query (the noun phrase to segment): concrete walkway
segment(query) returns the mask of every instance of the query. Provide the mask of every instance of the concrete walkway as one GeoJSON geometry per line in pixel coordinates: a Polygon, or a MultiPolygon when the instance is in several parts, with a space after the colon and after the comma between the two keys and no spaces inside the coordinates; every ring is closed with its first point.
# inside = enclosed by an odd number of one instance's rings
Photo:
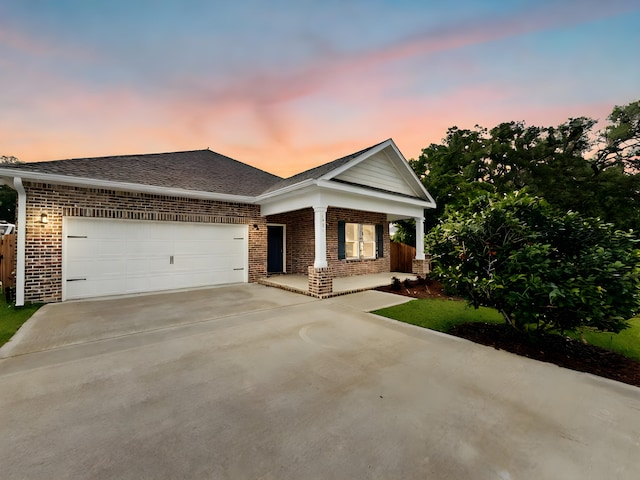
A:
{"type": "MultiPolygon", "coordinates": [[[[333,296],[337,296],[342,295],[370,290],[378,287],[390,285],[393,277],[397,277],[402,281],[405,279],[415,280],[417,275],[399,272],[387,272],[378,274],[358,275],[343,277],[337,277],[333,279],[333,296]]],[[[308,295],[309,294],[308,279],[307,275],[287,274],[282,274],[260,279],[260,283],[266,285],[308,295]]]]}
{"type": "Polygon", "coordinates": [[[361,308],[391,302],[395,296],[371,291],[322,301],[253,284],[205,291],[145,296],[119,311],[110,301],[78,302],[46,306],[32,330],[54,331],[65,326],[56,317],[62,310],[76,333],[119,318],[122,326],[106,335],[68,336],[70,343],[19,349],[30,336],[25,334],[0,362],[0,462],[3,479],[257,478],[261,479],[446,478],[502,479],[636,479],[640,468],[640,389],[579,373],[364,313],[361,308]],[[139,325],[132,332],[126,319],[139,325]]]}

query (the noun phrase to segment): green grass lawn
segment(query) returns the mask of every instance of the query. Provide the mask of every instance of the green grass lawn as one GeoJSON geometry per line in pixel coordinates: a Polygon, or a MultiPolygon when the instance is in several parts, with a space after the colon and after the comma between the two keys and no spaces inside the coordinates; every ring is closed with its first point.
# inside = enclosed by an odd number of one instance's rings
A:
{"type": "MultiPolygon", "coordinates": [[[[439,331],[446,332],[454,326],[474,322],[481,322],[499,324],[504,323],[503,317],[497,310],[484,307],[477,309],[468,306],[466,302],[458,300],[429,299],[414,300],[404,304],[375,311],[373,313],[407,323],[439,331]]],[[[640,361],[640,317],[635,317],[629,321],[630,327],[617,334],[607,333],[598,333],[586,330],[582,332],[588,343],[610,350],[640,361]]],[[[571,335],[575,338],[581,338],[580,332],[571,335]]]]}
{"type": "MultiPolygon", "coordinates": [[[[598,346],[621,354],[627,357],[640,361],[640,317],[635,317],[629,321],[630,327],[617,334],[609,333],[600,333],[589,331],[584,331],[583,334],[586,341],[590,344],[598,346]]],[[[575,338],[580,338],[580,333],[570,335],[575,338]]]]}
{"type": "Polygon", "coordinates": [[[438,331],[445,332],[455,326],[466,323],[477,322],[493,323],[497,324],[504,323],[503,317],[494,309],[483,307],[477,309],[468,306],[466,302],[446,299],[429,299],[414,300],[394,307],[385,308],[372,313],[438,331]]]}
{"type": "Polygon", "coordinates": [[[0,293],[0,346],[4,345],[16,332],[24,322],[30,318],[42,305],[40,304],[30,304],[23,307],[17,307],[7,304],[4,293],[0,293]]]}

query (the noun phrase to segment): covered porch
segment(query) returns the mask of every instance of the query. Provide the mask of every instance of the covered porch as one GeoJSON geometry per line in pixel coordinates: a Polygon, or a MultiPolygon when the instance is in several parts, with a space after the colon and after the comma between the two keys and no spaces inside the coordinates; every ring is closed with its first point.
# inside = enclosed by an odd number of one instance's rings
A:
{"type": "MultiPolygon", "coordinates": [[[[401,219],[414,219],[416,226],[416,252],[412,267],[412,274],[423,276],[429,272],[430,264],[425,255],[424,238],[424,209],[435,208],[435,203],[393,142],[389,140],[374,147],[322,166],[286,180],[275,190],[264,193],[256,199],[267,222],[267,274],[283,273],[287,276],[270,275],[261,282],[322,298],[389,285],[394,274],[390,267],[390,248],[389,223],[401,219]]],[[[395,273],[403,281],[407,274],[395,273]]]]}
{"type": "MultiPolygon", "coordinates": [[[[327,298],[369,290],[388,285],[392,283],[392,278],[395,277],[402,281],[406,279],[414,280],[418,277],[413,274],[398,272],[387,272],[381,273],[333,278],[333,287],[332,292],[322,295],[321,298],[327,298]]],[[[258,283],[268,286],[274,287],[301,294],[314,296],[309,289],[309,280],[307,275],[297,274],[282,274],[260,279],[258,283]]]]}

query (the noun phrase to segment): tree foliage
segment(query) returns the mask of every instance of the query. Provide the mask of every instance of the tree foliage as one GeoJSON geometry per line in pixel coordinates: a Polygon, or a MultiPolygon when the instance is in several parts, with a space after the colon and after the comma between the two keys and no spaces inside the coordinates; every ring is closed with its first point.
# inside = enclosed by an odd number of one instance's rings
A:
{"type": "Polygon", "coordinates": [[[523,190],[533,195],[542,197],[553,206],[562,211],[575,211],[590,217],[598,217],[623,229],[640,229],[640,101],[624,106],[616,106],[608,118],[609,124],[600,132],[594,132],[596,121],[586,117],[572,118],[555,127],[528,126],[523,122],[506,122],[489,129],[478,126],[471,130],[454,127],[449,129],[441,144],[432,144],[423,150],[419,158],[409,163],[436,200],[439,208],[429,212],[426,221],[426,230],[435,226],[444,213],[445,208],[456,209],[464,207],[474,198],[485,193],[506,193],[523,190]]]}
{"type": "MultiPolygon", "coordinates": [[[[12,222],[15,220],[15,212],[17,197],[17,193],[12,189],[6,185],[0,185],[0,220],[12,222]]],[[[2,155],[4,156],[0,156],[0,167],[14,165],[21,162],[16,157],[2,155]]]]}
{"type": "Polygon", "coordinates": [[[609,124],[600,134],[600,141],[602,145],[598,151],[592,166],[596,174],[610,167],[615,167],[635,173],[640,172],[640,100],[624,106],[615,106],[612,112],[608,118],[609,124]]]}
{"type": "Polygon", "coordinates": [[[444,283],[477,307],[482,305],[497,308],[511,326],[522,331],[531,326],[540,329],[574,330],[579,327],[590,327],[597,330],[617,332],[626,327],[626,321],[640,310],[640,253],[638,241],[632,233],[615,230],[612,225],[571,212],[559,212],[543,199],[520,193],[482,195],[463,208],[449,211],[444,220],[427,235],[427,243],[434,260],[434,270],[444,283]]]}

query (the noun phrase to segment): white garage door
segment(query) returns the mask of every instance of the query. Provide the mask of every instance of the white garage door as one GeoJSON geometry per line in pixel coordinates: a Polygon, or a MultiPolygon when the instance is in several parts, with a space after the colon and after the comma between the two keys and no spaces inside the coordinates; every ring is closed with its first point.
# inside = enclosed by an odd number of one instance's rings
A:
{"type": "Polygon", "coordinates": [[[169,222],[131,221],[78,218],[65,218],[63,224],[63,299],[73,299],[131,293],[156,291],[243,282],[248,282],[248,229],[246,225],[217,225],[169,222]]]}

